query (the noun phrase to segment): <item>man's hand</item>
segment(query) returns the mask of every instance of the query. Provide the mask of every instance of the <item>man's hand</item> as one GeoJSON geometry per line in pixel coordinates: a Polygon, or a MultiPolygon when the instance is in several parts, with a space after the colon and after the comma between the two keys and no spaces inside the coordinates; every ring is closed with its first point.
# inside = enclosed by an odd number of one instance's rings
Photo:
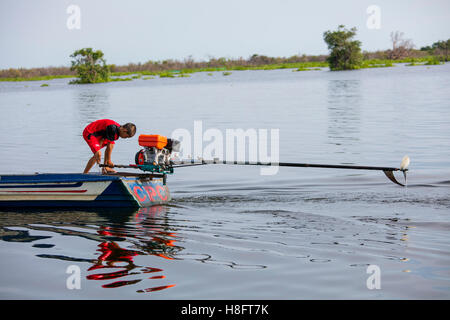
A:
{"type": "Polygon", "coordinates": [[[110,166],[108,167],[103,167],[102,169],[102,173],[115,173],[117,172],[113,169],[109,167],[113,167],[114,165],[110,159],[109,161],[105,161],[105,166],[110,166]]]}
{"type": "Polygon", "coordinates": [[[110,167],[114,167],[114,163],[110,160],[106,160],[108,161],[105,161],[105,165],[110,167]]]}

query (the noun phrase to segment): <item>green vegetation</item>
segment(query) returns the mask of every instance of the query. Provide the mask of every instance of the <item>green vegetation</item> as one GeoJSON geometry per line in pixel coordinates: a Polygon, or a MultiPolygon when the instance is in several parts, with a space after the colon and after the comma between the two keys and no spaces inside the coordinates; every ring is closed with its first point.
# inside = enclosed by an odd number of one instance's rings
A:
{"type": "Polygon", "coordinates": [[[413,66],[422,65],[422,63],[418,63],[414,60],[416,59],[412,59],[409,64],[406,64],[406,66],[413,66]]]}
{"type": "Polygon", "coordinates": [[[114,81],[112,82],[117,81],[131,81],[134,79],[127,77],[125,78],[109,78],[108,82],[109,81],[114,81]]]}
{"type": "Polygon", "coordinates": [[[361,64],[360,68],[370,68],[389,67],[393,67],[395,61],[391,60],[383,59],[384,60],[378,59],[373,59],[369,60],[363,60],[361,64]]]}
{"type": "Polygon", "coordinates": [[[40,87],[48,87],[49,85],[45,83],[43,85],[42,83],[40,87]]]}
{"type": "Polygon", "coordinates": [[[301,67],[295,70],[292,70],[296,72],[299,71],[318,71],[323,70],[322,67],[309,68],[305,68],[301,67]]]}
{"type": "Polygon", "coordinates": [[[92,83],[112,81],[130,81],[136,79],[148,80],[156,77],[165,78],[181,78],[197,72],[205,72],[209,76],[213,76],[215,72],[220,72],[224,75],[229,75],[233,71],[291,69],[295,71],[321,70],[321,68],[330,68],[330,70],[341,70],[367,68],[392,67],[399,63],[404,63],[410,66],[425,65],[429,66],[442,64],[449,59],[450,40],[434,42],[431,46],[423,47],[419,50],[415,50],[411,40],[403,38],[403,32],[391,32],[392,49],[372,52],[361,52],[359,41],[352,40],[356,33],[355,27],[349,30],[342,25],[335,31],[327,31],[323,35],[330,51],[330,55],[318,55],[314,56],[298,55],[287,57],[272,57],[255,54],[246,59],[242,58],[232,59],[222,58],[211,58],[207,61],[195,61],[190,57],[181,61],[172,60],[156,61],[135,64],[131,63],[123,66],[107,65],[100,50],[94,51],[90,48],[78,50],[71,55],[73,59],[71,67],[24,68],[0,70],[0,81],[27,81],[48,80],[66,78],[78,78],[70,83],[92,83]]]}
{"type": "Polygon", "coordinates": [[[357,28],[346,29],[344,25],[340,25],[336,31],[326,31],[323,35],[324,40],[327,44],[329,50],[331,50],[330,54],[327,60],[329,63],[330,70],[334,71],[337,70],[346,70],[359,69],[361,66],[363,56],[361,52],[361,42],[357,40],[352,40],[356,34],[357,28]]]}
{"type": "Polygon", "coordinates": [[[442,41],[438,41],[434,43],[430,46],[423,47],[419,50],[426,52],[431,55],[440,57],[439,58],[439,60],[448,61],[449,61],[450,41],[450,39],[442,41]]]}
{"type": "Polygon", "coordinates": [[[298,69],[293,70],[293,72],[306,71],[319,70],[323,70],[320,68],[308,68],[301,66],[303,67],[299,67],[298,69]]]}
{"type": "Polygon", "coordinates": [[[422,62],[424,63],[435,58],[432,56],[426,56],[422,57],[410,57],[397,60],[393,61],[395,63],[409,63],[413,62],[422,63],[422,62]]]}
{"type": "Polygon", "coordinates": [[[294,71],[292,72],[307,71],[311,70],[311,69],[303,67],[301,67],[297,69],[292,70],[294,71]]]}
{"type": "Polygon", "coordinates": [[[171,72],[161,72],[160,74],[159,72],[159,77],[162,78],[173,78],[175,77],[173,73],[171,72]]]}
{"type": "MultiPolygon", "coordinates": [[[[162,78],[189,77],[189,74],[200,72],[206,72],[208,76],[214,76],[213,72],[221,72],[228,76],[232,71],[255,70],[266,70],[289,69],[293,69],[293,71],[300,71],[323,70],[320,68],[328,68],[329,64],[325,61],[319,61],[317,62],[309,62],[283,63],[270,65],[250,66],[209,67],[201,68],[162,71],[136,71],[128,72],[124,71],[111,73],[107,81],[130,81],[136,79],[141,79],[145,80],[154,79],[156,75],[162,78]]],[[[436,65],[444,63],[438,57],[432,56],[426,56],[417,58],[406,58],[397,60],[383,59],[363,59],[359,68],[369,68],[392,67],[399,63],[408,63],[408,65],[436,65]]],[[[73,75],[53,75],[51,76],[43,76],[26,78],[22,77],[0,77],[0,81],[24,81],[49,80],[63,78],[73,78],[73,75]]],[[[78,83],[76,80],[71,83],[78,83]]]]}
{"type": "Polygon", "coordinates": [[[423,59],[413,59],[415,58],[410,59],[409,64],[406,64],[406,66],[419,66],[428,65],[426,66],[433,65],[439,65],[444,63],[439,60],[439,58],[435,57],[429,57],[431,58],[423,59]]]}
{"type": "Polygon", "coordinates": [[[437,65],[444,64],[444,62],[441,62],[438,58],[434,57],[431,58],[426,61],[425,65],[437,65]]]}
{"type": "Polygon", "coordinates": [[[71,82],[72,83],[80,84],[106,82],[111,80],[109,78],[110,74],[109,66],[106,65],[106,62],[103,57],[104,56],[103,52],[99,50],[95,51],[91,48],[86,48],[75,51],[70,57],[74,59],[71,63],[71,70],[76,72],[78,79],[71,82]]]}
{"type": "Polygon", "coordinates": [[[0,81],[6,81],[10,82],[21,81],[35,81],[50,80],[62,78],[72,78],[75,76],[69,75],[55,75],[51,76],[42,76],[26,78],[24,77],[10,77],[0,78],[0,81]]]}

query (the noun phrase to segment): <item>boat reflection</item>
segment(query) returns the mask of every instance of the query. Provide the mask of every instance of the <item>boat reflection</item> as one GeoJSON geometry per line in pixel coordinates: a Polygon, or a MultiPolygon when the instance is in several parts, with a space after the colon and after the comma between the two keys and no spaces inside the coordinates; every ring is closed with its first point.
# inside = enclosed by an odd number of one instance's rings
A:
{"type": "MultiPolygon", "coordinates": [[[[175,255],[184,249],[176,244],[179,237],[171,225],[168,216],[169,206],[155,206],[146,208],[119,210],[109,209],[101,210],[97,209],[89,211],[64,211],[58,210],[42,211],[3,212],[0,216],[0,241],[29,243],[38,241],[42,242],[32,246],[49,252],[35,255],[40,258],[53,259],[74,262],[83,270],[80,263],[88,263],[85,279],[102,282],[101,287],[106,288],[116,288],[134,285],[138,283],[146,284],[145,288],[140,288],[135,291],[141,293],[158,291],[173,287],[174,283],[161,283],[167,281],[164,271],[159,265],[160,259],[173,260],[175,255]],[[69,251],[65,254],[50,254],[58,252],[51,249],[56,245],[51,243],[55,233],[61,235],[75,237],[97,242],[97,248],[95,252],[87,252],[84,257],[74,257],[69,251]],[[151,265],[141,265],[135,262],[136,258],[146,256],[142,261],[151,261],[151,265]],[[45,232],[44,236],[33,236],[33,231],[45,232]],[[154,285],[149,286],[146,280],[151,280],[154,285]],[[91,259],[93,253],[97,258],[91,259]]],[[[85,250],[81,247],[76,247],[77,251],[85,250]]],[[[76,242],[70,243],[79,246],[76,242]]]]}
{"type": "MultiPolygon", "coordinates": [[[[165,279],[162,268],[135,265],[134,258],[141,255],[153,255],[167,259],[172,260],[171,256],[183,249],[175,244],[177,236],[175,232],[169,232],[170,226],[166,223],[161,223],[167,208],[163,206],[154,206],[147,208],[141,208],[134,214],[133,219],[135,226],[133,238],[140,241],[134,241],[133,246],[136,249],[130,249],[122,248],[116,241],[104,241],[98,245],[97,251],[101,253],[88,270],[91,271],[102,269],[118,269],[117,271],[91,274],[86,277],[89,280],[110,280],[124,277],[149,274],[156,274],[147,278],[152,280],[165,279]]],[[[130,238],[129,229],[124,228],[120,226],[103,226],[97,231],[99,235],[110,237],[127,238],[127,243],[132,242],[130,238]]],[[[138,283],[145,279],[135,279],[131,280],[126,280],[116,281],[102,285],[103,288],[115,288],[138,283]]],[[[151,292],[161,290],[176,286],[174,283],[169,285],[157,286],[136,291],[138,292],[151,292]]]]}

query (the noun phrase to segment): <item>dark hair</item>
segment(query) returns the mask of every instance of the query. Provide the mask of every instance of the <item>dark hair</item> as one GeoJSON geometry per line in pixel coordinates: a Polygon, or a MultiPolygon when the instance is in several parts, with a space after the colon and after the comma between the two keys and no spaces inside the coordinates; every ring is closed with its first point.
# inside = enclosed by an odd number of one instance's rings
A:
{"type": "Polygon", "coordinates": [[[136,128],[135,124],[131,123],[127,123],[121,126],[125,129],[126,129],[127,133],[130,137],[133,137],[134,136],[136,132],[136,128]]]}

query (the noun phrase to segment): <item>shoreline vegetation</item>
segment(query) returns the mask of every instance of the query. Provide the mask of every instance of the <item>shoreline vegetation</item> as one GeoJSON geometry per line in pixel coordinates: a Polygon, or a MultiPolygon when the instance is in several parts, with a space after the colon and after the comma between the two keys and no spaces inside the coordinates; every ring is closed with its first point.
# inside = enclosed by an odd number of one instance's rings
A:
{"type": "MultiPolygon", "coordinates": [[[[111,71],[109,80],[100,82],[117,81],[129,81],[137,79],[149,80],[156,77],[165,78],[189,77],[189,74],[200,72],[207,72],[209,76],[213,72],[221,72],[225,75],[229,75],[231,71],[260,70],[295,69],[292,71],[307,71],[322,70],[322,68],[329,68],[329,63],[325,60],[327,56],[305,56],[286,58],[277,58],[255,55],[252,58],[256,56],[261,58],[261,60],[269,60],[274,62],[272,63],[268,62],[259,64],[252,63],[251,58],[248,60],[238,59],[211,59],[215,62],[189,62],[183,61],[169,60],[135,64],[133,63],[123,66],[109,65],[111,71]],[[289,62],[296,59],[313,60],[302,62],[289,62]],[[131,77],[119,78],[123,76],[133,76],[131,77]],[[219,61],[221,63],[213,63],[219,61]]],[[[26,68],[0,70],[0,81],[39,81],[66,78],[77,78],[76,72],[71,71],[69,67],[48,67],[46,68],[38,68],[24,69],[26,68]]],[[[397,64],[404,63],[408,66],[433,65],[438,65],[443,63],[444,61],[438,57],[430,55],[419,55],[411,57],[395,60],[391,59],[363,59],[361,65],[358,69],[389,67],[393,67],[397,64]]]]}
{"type": "Polygon", "coordinates": [[[156,77],[165,78],[188,77],[193,73],[206,72],[208,76],[212,76],[214,72],[221,72],[223,76],[231,75],[232,71],[257,70],[294,69],[291,71],[310,71],[328,68],[332,71],[387,67],[393,67],[397,64],[403,63],[407,66],[432,65],[442,64],[449,60],[450,40],[434,42],[431,46],[423,47],[419,50],[414,49],[414,45],[410,39],[405,39],[403,33],[398,31],[391,33],[392,49],[373,52],[361,52],[361,42],[353,39],[356,34],[356,28],[346,29],[344,25],[340,25],[337,30],[324,32],[323,37],[330,51],[329,55],[296,55],[289,57],[272,57],[255,54],[247,59],[241,58],[211,58],[207,61],[195,61],[191,56],[181,61],[176,60],[150,61],[143,63],[131,63],[121,66],[107,65],[103,52],[99,50],[95,51],[91,48],[85,48],[75,51],[71,56],[71,67],[24,68],[0,70],[0,81],[31,81],[48,80],[64,78],[76,78],[70,84],[110,82],[115,81],[131,81],[136,79],[149,80],[156,77]]]}

